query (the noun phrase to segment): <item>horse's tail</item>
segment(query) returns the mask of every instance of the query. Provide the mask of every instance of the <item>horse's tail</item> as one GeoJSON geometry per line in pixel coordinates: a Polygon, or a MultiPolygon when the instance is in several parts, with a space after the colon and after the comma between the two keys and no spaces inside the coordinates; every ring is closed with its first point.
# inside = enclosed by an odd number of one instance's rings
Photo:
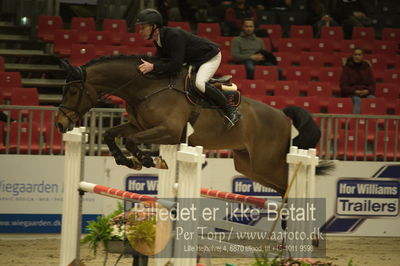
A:
{"type": "Polygon", "coordinates": [[[288,106],[282,110],[292,121],[294,126],[300,134],[293,139],[293,145],[299,147],[297,148],[304,149],[315,148],[319,141],[321,136],[321,132],[319,127],[313,119],[310,113],[304,109],[300,107],[294,106],[288,106]]]}
{"type": "MultiPolygon", "coordinates": [[[[294,106],[288,106],[282,110],[287,116],[291,118],[293,124],[300,134],[293,139],[293,145],[301,149],[315,148],[319,141],[321,137],[321,133],[320,129],[316,123],[313,119],[310,113],[304,109],[300,107],[294,106]]],[[[335,168],[334,162],[330,161],[320,161],[316,168],[316,175],[326,175],[335,168]]]]}

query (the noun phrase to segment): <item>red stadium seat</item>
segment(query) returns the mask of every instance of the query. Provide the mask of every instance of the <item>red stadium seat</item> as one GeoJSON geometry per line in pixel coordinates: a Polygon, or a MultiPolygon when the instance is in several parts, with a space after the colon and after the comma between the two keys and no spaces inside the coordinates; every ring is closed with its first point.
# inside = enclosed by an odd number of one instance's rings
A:
{"type": "Polygon", "coordinates": [[[4,72],[5,70],[4,59],[1,55],[0,57],[0,72],[4,72]]]}
{"type": "MultiPolygon", "coordinates": [[[[26,88],[14,87],[11,91],[11,105],[30,106],[39,106],[39,97],[37,88],[26,88]]],[[[21,120],[25,120],[27,119],[29,115],[29,111],[27,110],[11,110],[11,117],[16,120],[19,120],[19,114],[21,114],[21,120]]]]}
{"type": "Polygon", "coordinates": [[[135,53],[135,54],[151,56],[155,56],[156,54],[156,48],[154,47],[138,47],[134,49],[131,50],[135,53]]]}
{"type": "Polygon", "coordinates": [[[307,97],[294,97],[294,105],[297,106],[301,107],[305,109],[311,113],[320,113],[320,108],[319,99],[315,96],[309,96],[307,97]]]}
{"type": "Polygon", "coordinates": [[[275,56],[279,66],[282,67],[292,66],[292,64],[296,61],[296,57],[297,57],[295,54],[287,52],[277,52],[273,54],[275,56]]]}
{"type": "Polygon", "coordinates": [[[293,80],[298,82],[299,84],[304,85],[311,81],[311,74],[310,69],[311,68],[302,66],[296,67],[298,66],[291,66],[293,67],[288,67],[286,68],[284,73],[285,73],[286,80],[293,80]]]}
{"type": "Polygon", "coordinates": [[[115,44],[120,44],[122,36],[123,33],[127,33],[128,32],[127,27],[126,20],[122,19],[109,19],[107,18],[103,20],[103,24],[102,29],[104,31],[108,31],[111,33],[112,43],[115,44]]]}
{"type": "Polygon", "coordinates": [[[328,113],[335,114],[352,114],[353,112],[353,106],[352,99],[350,98],[331,98],[331,99],[328,104],[328,113]]]}
{"type": "Polygon", "coordinates": [[[338,143],[337,150],[337,154],[340,159],[346,160],[350,160],[363,159],[367,152],[365,148],[366,144],[367,144],[367,140],[364,135],[364,132],[360,131],[356,134],[351,130],[339,130],[338,143]]]}
{"type": "Polygon", "coordinates": [[[260,30],[261,29],[265,29],[268,33],[269,37],[273,40],[277,40],[281,38],[282,38],[282,28],[280,24],[275,24],[269,25],[261,24],[263,25],[259,25],[260,30]]]}
{"type": "Polygon", "coordinates": [[[340,42],[340,51],[344,53],[348,53],[349,57],[351,55],[354,49],[354,48],[358,47],[363,49],[366,50],[367,42],[360,40],[344,40],[340,42]]]}
{"type": "Polygon", "coordinates": [[[246,73],[245,68],[243,64],[240,64],[236,65],[223,65],[220,67],[221,71],[224,75],[232,75],[233,77],[233,79],[246,79],[246,73]]]}
{"type": "Polygon", "coordinates": [[[185,30],[189,32],[192,32],[190,25],[190,23],[188,22],[181,22],[173,21],[169,21],[168,24],[169,27],[172,27],[181,29],[185,30]]]}
{"type": "Polygon", "coordinates": [[[352,39],[355,40],[366,40],[371,41],[375,39],[375,33],[374,28],[370,27],[354,27],[352,33],[352,39]]]}
{"type": "Polygon", "coordinates": [[[341,42],[344,38],[344,36],[342,27],[322,27],[321,30],[321,39],[328,39],[337,41],[341,42]]]}
{"type": "Polygon", "coordinates": [[[26,105],[31,106],[29,105],[37,106],[39,105],[39,101],[38,92],[37,88],[24,88],[14,87],[13,89],[12,87],[11,104],[14,105],[26,105]]]}
{"type": "Polygon", "coordinates": [[[21,80],[21,76],[20,72],[0,72],[0,87],[7,87],[11,88],[12,87],[22,87],[21,80]]]}
{"type": "Polygon", "coordinates": [[[323,53],[319,52],[304,52],[300,54],[299,58],[299,62],[300,66],[307,67],[309,67],[310,71],[311,77],[314,78],[318,77],[319,72],[321,68],[325,65],[323,53]]]}
{"type": "Polygon", "coordinates": [[[375,96],[378,97],[382,97],[388,99],[396,99],[400,97],[400,88],[399,84],[391,83],[379,83],[377,84],[376,85],[375,96]]]}
{"type": "Polygon", "coordinates": [[[35,123],[31,123],[32,127],[30,127],[30,122],[23,122],[19,123],[11,123],[10,127],[9,136],[9,148],[11,153],[30,154],[30,153],[35,154],[39,153],[39,149],[45,149],[40,144],[40,140],[39,125],[35,123]]]}
{"type": "Polygon", "coordinates": [[[282,109],[287,106],[286,105],[285,97],[283,96],[263,96],[262,98],[262,102],[275,108],[280,109],[282,109]]]}
{"type": "Polygon", "coordinates": [[[389,70],[387,69],[383,71],[383,78],[382,82],[387,83],[393,83],[400,84],[400,70],[394,69],[396,70],[389,70]]]}
{"type": "Polygon", "coordinates": [[[204,37],[205,37],[210,40],[215,41],[217,37],[221,35],[220,25],[217,23],[198,23],[197,26],[197,35],[204,37]]]}
{"type": "Polygon", "coordinates": [[[88,44],[73,44],[72,46],[70,62],[73,66],[80,66],[85,64],[96,57],[96,51],[94,45],[88,44]]]}
{"type": "Polygon", "coordinates": [[[279,52],[283,52],[300,53],[302,49],[302,41],[301,39],[291,38],[282,38],[276,42],[276,46],[279,52]]]}
{"type": "Polygon", "coordinates": [[[310,96],[328,97],[332,97],[333,95],[332,85],[328,82],[317,82],[311,81],[313,82],[309,82],[308,85],[307,95],[310,96]]]}
{"type": "Polygon", "coordinates": [[[11,100],[12,90],[13,87],[22,87],[21,80],[21,76],[20,72],[0,72],[0,86],[2,97],[3,97],[3,101],[8,102],[12,101],[11,100]]]}
{"type": "Polygon", "coordinates": [[[384,54],[367,54],[366,56],[365,54],[365,59],[369,61],[371,64],[373,69],[387,69],[389,64],[389,63],[384,54]]]}
{"type": "Polygon", "coordinates": [[[111,45],[108,45],[104,46],[104,55],[114,55],[129,54],[129,52],[128,47],[124,46],[117,46],[111,45]]]}
{"type": "Polygon", "coordinates": [[[339,93],[338,88],[339,83],[342,70],[342,69],[338,67],[337,68],[331,67],[333,68],[321,68],[319,72],[318,79],[318,81],[325,82],[329,82],[333,85],[333,90],[335,93],[339,93]]]}
{"type": "Polygon", "coordinates": [[[38,29],[37,33],[39,38],[46,42],[52,42],[54,41],[55,31],[63,29],[63,22],[61,16],[49,16],[41,15],[40,17],[39,15],[38,29]]]}
{"type": "Polygon", "coordinates": [[[382,33],[382,40],[391,41],[399,41],[400,37],[400,29],[398,28],[383,28],[382,33]]]}
{"type": "Polygon", "coordinates": [[[222,56],[221,60],[221,64],[229,64],[233,62],[234,61],[232,56],[231,53],[230,49],[224,48],[226,49],[221,49],[221,56],[222,56]]]}
{"type": "Polygon", "coordinates": [[[299,60],[300,66],[303,66],[313,68],[311,67],[319,68],[323,66],[324,65],[323,58],[323,54],[320,52],[304,52],[300,54],[299,60]]]}
{"type": "Polygon", "coordinates": [[[220,46],[222,50],[227,49],[230,53],[231,45],[231,44],[233,37],[227,36],[218,36],[216,39],[216,41],[220,46]]]}
{"type": "Polygon", "coordinates": [[[377,132],[381,126],[383,121],[383,120],[378,119],[374,119],[368,118],[370,119],[358,118],[349,118],[346,125],[342,126],[345,128],[346,127],[356,132],[357,130],[360,131],[364,132],[365,135],[366,133],[367,138],[372,141],[375,137],[375,132],[377,132]]]}
{"type": "Polygon", "coordinates": [[[263,80],[243,80],[241,87],[241,90],[243,94],[250,95],[250,94],[255,95],[253,94],[262,96],[266,95],[266,91],[267,91],[265,84],[266,82],[263,80]]]}
{"type": "Polygon", "coordinates": [[[308,25],[291,25],[290,30],[290,37],[293,38],[308,39],[312,39],[313,37],[313,31],[312,26],[308,25]]]}
{"type": "Polygon", "coordinates": [[[95,21],[93,17],[72,17],[71,24],[71,29],[76,29],[79,33],[79,41],[82,43],[86,43],[88,40],[88,32],[96,30],[95,21]]]}
{"type": "Polygon", "coordinates": [[[137,33],[123,33],[121,39],[121,45],[129,47],[134,47],[132,48],[139,47],[144,47],[146,41],[137,33]]]}
{"type": "Polygon", "coordinates": [[[394,55],[397,53],[398,49],[398,41],[391,41],[379,40],[375,40],[373,43],[372,52],[375,53],[391,54],[394,55]]]}
{"type": "Polygon", "coordinates": [[[385,115],[386,113],[386,106],[385,99],[383,98],[364,98],[362,99],[361,100],[361,114],[376,115],[385,115]]]}
{"type": "Polygon", "coordinates": [[[275,84],[274,95],[279,96],[289,96],[293,97],[295,96],[299,96],[300,92],[300,90],[299,85],[297,81],[276,81],[275,84]]]}
{"type": "Polygon", "coordinates": [[[111,34],[109,31],[90,31],[88,34],[88,44],[92,44],[95,48],[97,57],[98,56],[100,56],[104,55],[104,47],[107,45],[112,45],[112,41],[111,34]]]}
{"type": "Polygon", "coordinates": [[[321,52],[326,54],[327,53],[332,53],[334,50],[333,44],[332,40],[328,39],[312,39],[310,45],[310,51],[313,52],[321,52]]]}
{"type": "Polygon", "coordinates": [[[69,57],[71,54],[72,44],[77,44],[79,43],[78,32],[75,30],[58,30],[55,32],[54,43],[54,51],[58,54],[63,57],[69,57]]]}
{"type": "Polygon", "coordinates": [[[337,52],[333,54],[334,59],[332,67],[340,67],[344,66],[347,60],[351,55],[351,53],[345,52],[337,52]]]}
{"type": "Polygon", "coordinates": [[[377,147],[376,154],[381,160],[388,161],[393,161],[395,158],[398,162],[400,159],[400,133],[397,134],[397,141],[396,140],[396,132],[393,130],[389,131],[386,131],[388,132],[382,131],[378,132],[378,136],[376,140],[377,142],[377,147]]]}
{"type": "Polygon", "coordinates": [[[274,66],[264,66],[258,65],[255,67],[254,78],[254,79],[258,79],[266,81],[277,81],[278,79],[278,72],[276,67],[274,66]]]}

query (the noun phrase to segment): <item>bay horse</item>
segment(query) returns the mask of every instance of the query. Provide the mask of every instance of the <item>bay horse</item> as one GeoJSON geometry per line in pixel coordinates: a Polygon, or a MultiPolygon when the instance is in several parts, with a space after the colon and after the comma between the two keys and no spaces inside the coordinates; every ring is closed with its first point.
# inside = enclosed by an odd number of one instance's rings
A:
{"type": "Polygon", "coordinates": [[[188,72],[186,68],[175,75],[156,76],[149,74],[144,75],[137,69],[142,58],[153,63],[160,58],[132,55],[120,55],[97,58],[77,68],[62,60],[62,65],[67,71],[66,84],[63,89],[63,97],[57,113],[56,126],[61,133],[71,130],[77,121],[107,94],[115,95],[126,101],[126,109],[128,113],[128,122],[109,129],[104,136],[109,149],[117,164],[137,169],[154,166],[153,159],[138,149],[137,144],[176,144],[180,143],[192,114],[197,110],[199,114],[193,126],[194,132],[189,139],[190,145],[200,145],[207,149],[233,149],[234,166],[236,170],[247,177],[263,185],[274,189],[283,195],[287,187],[288,177],[288,166],[286,162],[286,155],[289,149],[291,136],[291,117],[299,132],[294,144],[302,148],[314,148],[320,137],[320,131],[308,112],[298,107],[287,108],[282,111],[255,100],[243,97],[239,109],[242,116],[239,122],[230,129],[226,129],[221,109],[201,109],[189,102],[186,97],[184,89],[185,77],[188,72]],[[125,156],[115,142],[115,138],[120,136],[126,139],[125,146],[132,155],[134,161],[125,156]]]}

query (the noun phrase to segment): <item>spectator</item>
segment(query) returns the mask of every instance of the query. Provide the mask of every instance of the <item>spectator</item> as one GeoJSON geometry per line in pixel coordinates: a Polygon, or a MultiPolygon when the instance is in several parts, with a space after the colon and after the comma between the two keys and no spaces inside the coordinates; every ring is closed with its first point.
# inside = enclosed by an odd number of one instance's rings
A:
{"type": "Polygon", "coordinates": [[[232,1],[218,1],[218,3],[214,3],[214,4],[209,11],[209,15],[215,17],[218,22],[223,22],[225,19],[226,10],[232,5],[232,1]]]}
{"type": "Polygon", "coordinates": [[[374,80],[370,64],[369,62],[363,59],[363,50],[360,48],[355,48],[351,57],[348,58],[343,68],[340,80],[340,85],[342,97],[352,97],[353,103],[353,113],[360,114],[361,98],[374,98],[375,86],[375,80],[374,80]]]}
{"type": "Polygon", "coordinates": [[[230,7],[226,10],[226,14],[225,15],[227,35],[234,36],[235,36],[239,35],[243,25],[243,20],[246,19],[250,18],[256,21],[256,13],[254,9],[246,4],[246,0],[235,0],[235,3],[230,7]]]}
{"type": "Polygon", "coordinates": [[[320,38],[321,33],[321,29],[322,27],[326,27],[339,26],[339,24],[328,14],[324,14],[319,21],[313,25],[314,30],[314,34],[316,38],[320,38]]]}
{"type": "Polygon", "coordinates": [[[233,59],[237,63],[243,63],[245,66],[247,75],[247,79],[253,79],[254,75],[255,65],[267,65],[274,66],[278,64],[275,57],[272,53],[265,50],[263,40],[257,37],[254,32],[255,27],[253,19],[245,19],[243,25],[243,30],[238,37],[236,37],[232,40],[231,47],[231,51],[233,59]]]}
{"type": "Polygon", "coordinates": [[[269,10],[273,10],[282,11],[288,10],[291,6],[292,4],[292,0],[268,0],[270,1],[266,1],[265,8],[269,10]]]}
{"type": "Polygon", "coordinates": [[[367,4],[371,1],[349,0],[341,0],[337,2],[336,9],[336,18],[339,23],[343,24],[343,30],[345,39],[351,39],[352,31],[354,26],[364,27],[368,27],[372,25],[372,19],[367,16],[368,5],[367,4]]]}

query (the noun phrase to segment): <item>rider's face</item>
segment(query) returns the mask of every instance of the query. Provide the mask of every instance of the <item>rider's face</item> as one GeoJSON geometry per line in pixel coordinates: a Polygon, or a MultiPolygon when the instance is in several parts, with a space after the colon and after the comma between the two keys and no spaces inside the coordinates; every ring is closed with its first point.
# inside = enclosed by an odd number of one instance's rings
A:
{"type": "Polygon", "coordinates": [[[140,24],[140,28],[139,32],[142,37],[146,40],[148,40],[150,36],[152,29],[152,25],[150,24],[142,24],[141,26],[140,24]]]}

